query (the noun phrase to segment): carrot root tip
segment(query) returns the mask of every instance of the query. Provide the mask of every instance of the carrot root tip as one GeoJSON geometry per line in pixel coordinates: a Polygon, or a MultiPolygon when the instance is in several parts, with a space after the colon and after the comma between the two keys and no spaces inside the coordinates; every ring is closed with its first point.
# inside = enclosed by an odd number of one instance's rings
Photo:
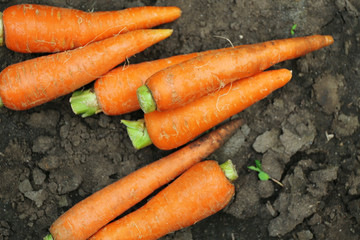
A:
{"type": "Polygon", "coordinates": [[[148,113],[152,112],[156,110],[156,104],[150,90],[146,85],[143,85],[138,88],[136,93],[140,106],[144,113],[148,113]]]}
{"type": "Polygon", "coordinates": [[[74,113],[78,115],[79,115],[80,113],[83,118],[102,112],[102,111],[100,107],[96,98],[96,94],[91,90],[93,89],[89,89],[84,91],[82,90],[74,92],[71,97],[70,100],[71,107],[74,113]]]}
{"type": "Polygon", "coordinates": [[[221,164],[220,167],[224,173],[227,178],[231,181],[233,181],[237,179],[238,178],[238,174],[236,170],[235,166],[232,162],[231,160],[227,160],[227,161],[221,164]]]}
{"type": "Polygon", "coordinates": [[[152,144],[152,142],[149,136],[146,128],[144,119],[141,119],[136,121],[122,120],[121,121],[127,128],[127,132],[131,141],[133,145],[136,149],[141,149],[152,144]]]}
{"type": "Polygon", "coordinates": [[[4,40],[4,31],[3,18],[3,14],[4,13],[0,12],[0,46],[3,46],[5,41],[4,40]]]}
{"type": "Polygon", "coordinates": [[[45,240],[54,240],[51,234],[49,234],[47,235],[42,239],[45,240]]]}

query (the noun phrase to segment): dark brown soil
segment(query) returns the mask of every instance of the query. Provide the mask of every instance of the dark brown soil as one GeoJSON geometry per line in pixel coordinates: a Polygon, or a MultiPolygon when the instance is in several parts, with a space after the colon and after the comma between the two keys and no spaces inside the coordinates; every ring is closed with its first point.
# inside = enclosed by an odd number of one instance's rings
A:
{"type": "MultiPolygon", "coordinates": [[[[316,34],[330,34],[335,38],[335,44],[297,59],[278,64],[274,68],[285,67],[293,71],[293,79],[289,84],[237,115],[246,120],[246,124],[220,149],[210,157],[221,162],[231,158],[237,166],[240,176],[236,183],[236,196],[226,209],[190,227],[167,236],[162,239],[190,240],[247,239],[292,239],[297,240],[320,239],[334,240],[338,239],[351,240],[360,239],[360,140],[359,136],[360,80],[359,76],[360,56],[360,2],[356,0],[319,0],[315,1],[263,0],[187,0],[175,1],[155,0],[150,1],[40,0],[27,2],[82,9],[88,11],[112,10],[145,5],[177,5],[183,10],[182,18],[161,27],[175,29],[171,37],[129,60],[133,63],[187,53],[230,46],[228,39],[235,45],[254,43],[275,39],[292,37],[289,29],[297,23],[294,36],[302,36],[316,34]],[[261,159],[265,171],[284,184],[283,188],[271,181],[263,182],[258,180],[256,173],[248,170],[247,166],[252,165],[255,159],[261,159]]],[[[79,201],[97,190],[148,163],[168,154],[151,146],[139,151],[133,149],[120,119],[137,119],[143,117],[140,111],[127,115],[111,117],[101,114],[84,119],[73,114],[69,105],[69,95],[62,98],[27,111],[17,112],[4,108],[0,109],[0,207],[0,239],[42,239],[52,222],[62,213],[79,201]]],[[[0,52],[1,68],[37,56],[17,53],[1,47],[0,52]]],[[[11,5],[26,2],[0,0],[0,11],[11,5]]]]}

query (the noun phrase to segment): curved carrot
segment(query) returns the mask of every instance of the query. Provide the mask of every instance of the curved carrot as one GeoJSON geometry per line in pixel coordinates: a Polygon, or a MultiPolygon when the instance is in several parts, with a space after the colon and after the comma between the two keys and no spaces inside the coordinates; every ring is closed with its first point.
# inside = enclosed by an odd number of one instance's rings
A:
{"type": "Polygon", "coordinates": [[[4,105],[9,108],[15,110],[24,110],[44,103],[72,92],[77,89],[89,83],[110,70],[122,62],[127,58],[170,36],[173,30],[165,29],[149,29],[147,30],[138,30],[119,35],[90,44],[85,47],[32,59],[9,66],[0,73],[0,97],[4,105]]]}
{"type": "Polygon", "coordinates": [[[162,112],[156,111],[144,115],[144,128],[134,128],[126,122],[122,122],[128,126],[128,132],[135,148],[142,148],[152,143],[160,149],[167,150],[178,147],[188,142],[207,130],[215,126],[230,117],[240,112],[251,105],[267,96],[273,91],[285,85],[291,79],[292,75],[290,71],[285,69],[275,70],[263,72],[248,78],[241,79],[230,84],[218,91],[198,99],[193,102],[181,107],[171,110],[162,112]],[[141,135],[142,139],[138,144],[137,135],[141,135]]]}
{"type": "MultiPolygon", "coordinates": [[[[216,161],[208,160],[194,165],[164,189],[152,198],[142,207],[118,220],[107,225],[90,238],[90,240],[108,240],[112,239],[123,240],[131,240],[135,239],[150,240],[155,240],[171,232],[190,226],[207,217],[214,214],[224,208],[230,201],[234,195],[235,191],[235,187],[228,179],[221,167],[230,168],[227,166],[219,166],[216,161]]],[[[226,163],[231,165],[231,161],[226,163]]],[[[235,168],[231,172],[236,172],[235,168]]]]}
{"type": "Polygon", "coordinates": [[[5,43],[8,48],[15,51],[27,53],[40,52],[54,52],[72,49],[122,33],[139,29],[150,28],[162,24],[173,21],[181,16],[181,10],[177,7],[151,7],[153,6],[129,8],[124,10],[115,11],[87,12],[79,10],[56,7],[43,5],[29,4],[22,4],[9,7],[3,12],[2,21],[3,28],[2,39],[5,34],[5,43]]]}
{"type": "Polygon", "coordinates": [[[243,123],[239,118],[221,126],[215,130],[175,152],[136,171],[91,195],[91,196],[78,203],[66,212],[55,221],[50,228],[51,235],[57,240],[68,240],[72,239],[81,240],[86,239],[107,223],[114,219],[149,195],[155,190],[161,186],[169,182],[196,163],[202,160],[224,144],[243,123]]]}
{"type": "MultiPolygon", "coordinates": [[[[225,50],[230,48],[225,48],[223,49],[219,49],[206,51],[174,56],[167,58],[161,59],[118,67],[112,70],[103,76],[96,80],[92,89],[82,90],[73,93],[72,97],[70,99],[71,106],[75,114],[81,114],[83,118],[90,116],[96,113],[102,112],[108,115],[120,115],[141,109],[136,94],[136,90],[145,83],[148,78],[155,73],[163,69],[201,55],[225,50]]],[[[244,46],[236,46],[240,48],[244,46]]]]}
{"type": "Polygon", "coordinates": [[[313,35],[313,36],[302,37],[270,41],[258,44],[248,45],[247,47],[231,49],[226,51],[203,55],[173,66],[158,72],[153,75],[148,79],[143,87],[145,91],[138,92],[140,105],[145,113],[151,112],[154,108],[160,112],[182,106],[196,99],[220,88],[231,82],[242,78],[251,76],[264,70],[275,64],[285,60],[296,58],[334,43],[332,36],[313,35]],[[149,99],[150,102],[143,102],[142,98],[149,99]]]}

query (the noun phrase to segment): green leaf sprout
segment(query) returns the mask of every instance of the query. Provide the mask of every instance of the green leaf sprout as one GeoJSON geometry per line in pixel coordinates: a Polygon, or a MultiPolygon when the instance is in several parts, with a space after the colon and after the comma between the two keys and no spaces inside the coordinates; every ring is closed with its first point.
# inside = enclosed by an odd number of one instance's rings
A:
{"type": "Polygon", "coordinates": [[[266,181],[270,179],[271,180],[276,183],[282,187],[283,187],[283,184],[277,180],[269,176],[269,174],[264,171],[263,171],[261,162],[259,161],[261,160],[255,160],[255,166],[248,166],[248,169],[258,172],[258,178],[262,181],[266,181]]]}

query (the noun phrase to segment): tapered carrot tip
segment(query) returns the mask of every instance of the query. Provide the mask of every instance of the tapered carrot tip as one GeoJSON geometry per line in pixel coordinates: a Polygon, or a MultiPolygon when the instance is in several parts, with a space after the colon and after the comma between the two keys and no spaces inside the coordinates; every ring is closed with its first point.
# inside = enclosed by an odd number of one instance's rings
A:
{"type": "Polygon", "coordinates": [[[142,119],[135,121],[121,120],[121,124],[122,122],[127,128],[127,132],[133,145],[136,149],[141,149],[148,146],[152,144],[152,142],[149,136],[146,128],[144,119],[142,119]]]}
{"type": "Polygon", "coordinates": [[[78,115],[79,115],[80,113],[83,118],[102,112],[102,110],[100,107],[95,94],[92,89],[87,89],[89,90],[82,91],[82,90],[74,92],[71,97],[70,100],[70,104],[72,109],[74,113],[78,115]]]}
{"type": "Polygon", "coordinates": [[[149,88],[145,85],[141,85],[137,90],[137,96],[139,103],[140,106],[144,113],[148,113],[152,112],[156,110],[156,103],[149,88]]]}
{"type": "Polygon", "coordinates": [[[0,46],[3,46],[4,44],[4,33],[3,18],[3,14],[4,13],[0,12],[0,46]]]}
{"type": "Polygon", "coordinates": [[[220,165],[220,167],[224,173],[227,178],[231,181],[235,181],[238,177],[238,174],[236,170],[235,166],[230,159],[220,165]]]}
{"type": "Polygon", "coordinates": [[[325,36],[326,42],[326,44],[327,46],[332,44],[334,41],[333,37],[329,35],[327,35],[325,36]]]}

